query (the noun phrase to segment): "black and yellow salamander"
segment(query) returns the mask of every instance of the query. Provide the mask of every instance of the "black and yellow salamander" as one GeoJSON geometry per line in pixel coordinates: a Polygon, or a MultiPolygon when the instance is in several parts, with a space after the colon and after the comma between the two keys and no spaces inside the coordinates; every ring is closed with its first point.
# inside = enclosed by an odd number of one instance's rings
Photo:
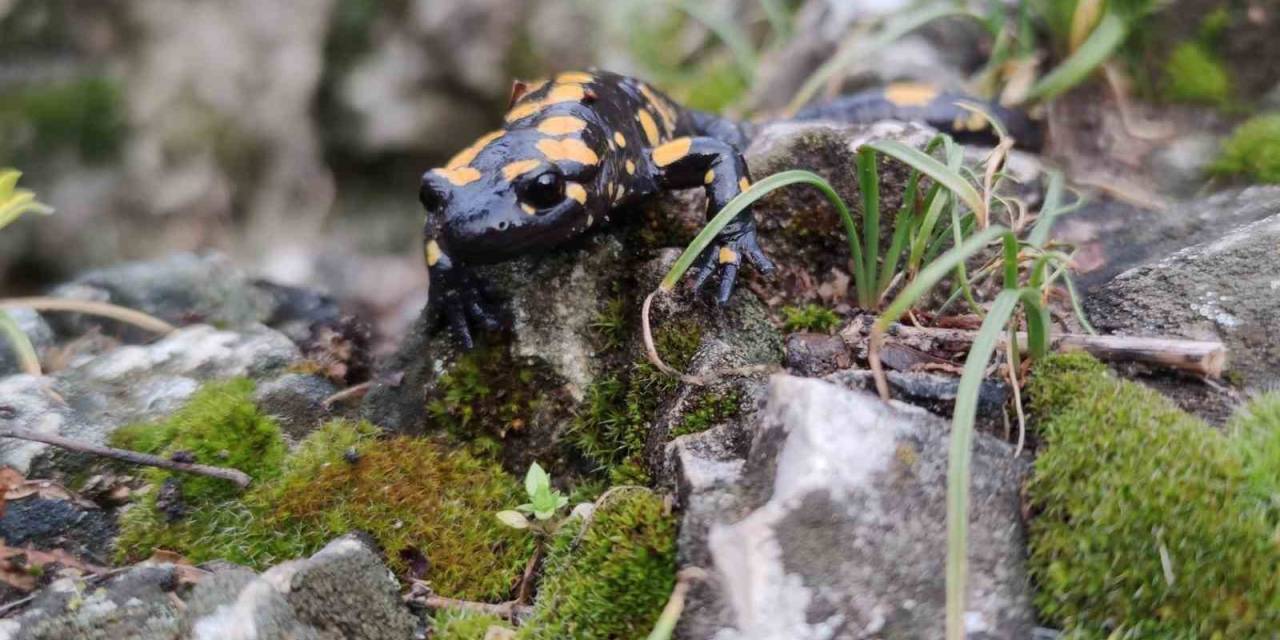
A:
{"type": "MultiPolygon", "coordinates": [[[[502,127],[485,135],[422,178],[420,199],[427,212],[424,243],[432,296],[436,298],[452,331],[463,347],[471,348],[473,325],[495,330],[500,324],[481,292],[481,284],[467,266],[503,261],[519,255],[548,250],[608,221],[611,213],[661,191],[702,187],[706,190],[708,219],[751,184],[751,177],[743,155],[754,126],[683,108],[644,81],[603,71],[560,73],[538,84],[517,83],[502,127]]],[[[879,91],[879,98],[853,96],[798,114],[798,119],[829,119],[860,123],[887,118],[922,120],[946,130],[958,130],[950,124],[971,122],[968,111],[941,103],[956,96],[918,87],[909,90],[891,87],[879,91]]],[[[758,245],[753,215],[748,208],[727,225],[695,264],[694,287],[698,288],[718,273],[717,301],[727,302],[743,261],[768,275],[775,267],[758,245]]],[[[1002,109],[994,115],[1010,122],[1017,114],[1002,109]]]]}

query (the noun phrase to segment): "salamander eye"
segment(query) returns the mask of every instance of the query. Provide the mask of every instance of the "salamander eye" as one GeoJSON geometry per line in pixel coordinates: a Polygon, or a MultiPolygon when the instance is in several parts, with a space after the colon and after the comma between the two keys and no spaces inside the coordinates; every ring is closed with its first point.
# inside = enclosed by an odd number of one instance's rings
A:
{"type": "Polygon", "coordinates": [[[551,208],[565,199],[565,182],[563,176],[557,171],[546,171],[524,182],[521,188],[521,201],[540,209],[551,208]]]}
{"type": "Polygon", "coordinates": [[[431,171],[423,175],[418,199],[427,211],[437,211],[443,206],[447,190],[441,183],[437,175],[431,171]]]}

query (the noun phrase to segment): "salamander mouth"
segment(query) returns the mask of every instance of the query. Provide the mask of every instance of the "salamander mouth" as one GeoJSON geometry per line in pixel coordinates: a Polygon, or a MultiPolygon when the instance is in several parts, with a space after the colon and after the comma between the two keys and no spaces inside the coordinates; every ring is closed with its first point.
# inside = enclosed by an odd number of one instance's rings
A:
{"type": "Polygon", "coordinates": [[[531,214],[518,211],[494,222],[481,221],[491,216],[485,216],[448,230],[450,248],[457,256],[470,263],[494,263],[542,249],[550,249],[581,234],[586,228],[584,206],[571,199],[567,199],[548,211],[531,214]]]}

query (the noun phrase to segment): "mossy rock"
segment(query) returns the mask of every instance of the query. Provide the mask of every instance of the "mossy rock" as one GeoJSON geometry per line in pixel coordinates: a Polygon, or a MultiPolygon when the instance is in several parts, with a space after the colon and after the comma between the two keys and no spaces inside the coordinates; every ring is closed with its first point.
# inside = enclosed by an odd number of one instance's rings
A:
{"type": "Polygon", "coordinates": [[[1175,102],[1186,102],[1222,106],[1228,103],[1232,94],[1232,84],[1230,76],[1223,64],[1205,45],[1193,41],[1180,44],[1174,49],[1165,65],[1163,92],[1166,99],[1175,102]]]}
{"type": "Polygon", "coordinates": [[[1252,118],[1239,125],[1223,145],[1221,154],[1212,166],[1212,170],[1219,175],[1242,178],[1257,183],[1280,184],[1280,112],[1269,112],[1252,118]]]}
{"type": "Polygon", "coordinates": [[[428,439],[401,437],[379,440],[377,429],[366,423],[332,422],[311,435],[284,462],[277,477],[257,484],[241,498],[192,502],[188,516],[170,524],[156,508],[154,492],[125,512],[118,548],[121,559],[141,559],[160,548],[175,551],[196,562],[223,559],[258,569],[315,552],[332,538],[357,530],[371,535],[385,552],[391,569],[406,577],[415,569],[413,560],[421,554],[430,563],[427,578],[440,593],[467,599],[497,601],[507,597],[532,551],[532,538],[502,526],[492,514],[521,502],[524,496],[518,483],[494,463],[428,439]]]}
{"type": "Polygon", "coordinates": [[[1280,626],[1280,549],[1276,543],[1275,477],[1280,471],[1280,456],[1264,456],[1276,450],[1280,412],[1274,399],[1243,418],[1239,430],[1251,436],[1230,438],[1188,415],[1151,390],[1111,377],[1104,366],[1086,355],[1055,355],[1038,365],[1028,388],[1043,443],[1027,493],[1034,517],[1030,524],[1030,568],[1040,590],[1035,599],[1045,619],[1079,637],[1116,638],[1266,637],[1280,626]]]}
{"type": "Polygon", "coordinates": [[[548,554],[533,614],[519,630],[517,637],[523,640],[592,640],[604,638],[643,638],[651,631],[675,584],[676,522],[665,502],[658,496],[642,488],[622,488],[601,497],[583,532],[579,521],[572,521],[556,537],[548,554]]]}

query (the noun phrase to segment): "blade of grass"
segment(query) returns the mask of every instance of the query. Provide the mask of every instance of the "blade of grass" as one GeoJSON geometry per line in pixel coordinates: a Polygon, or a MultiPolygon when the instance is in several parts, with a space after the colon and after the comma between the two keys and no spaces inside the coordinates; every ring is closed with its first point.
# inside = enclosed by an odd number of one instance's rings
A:
{"type": "Polygon", "coordinates": [[[1027,237],[1027,241],[1032,247],[1041,248],[1046,244],[1056,218],[1064,212],[1061,205],[1065,180],[1061,171],[1055,169],[1049,171],[1049,177],[1043,202],[1040,212],[1027,237]]]}
{"type": "Polygon", "coordinates": [[[1111,11],[1107,11],[1089,36],[1068,58],[1046,75],[1028,91],[1028,101],[1041,101],[1051,99],[1081,83],[1112,55],[1128,36],[1128,26],[1125,20],[1111,11]]]}
{"type": "Polygon", "coordinates": [[[729,50],[743,79],[751,79],[757,66],[757,57],[749,37],[737,23],[715,12],[705,3],[682,0],[668,0],[672,6],[682,11],[704,26],[721,40],[729,50]]]}
{"type": "Polygon", "coordinates": [[[792,21],[789,8],[783,3],[778,0],[758,0],[772,31],[775,43],[783,43],[790,38],[792,21]]]}
{"type": "Polygon", "coordinates": [[[926,213],[920,223],[912,240],[907,263],[907,271],[913,274],[918,271],[929,245],[935,240],[934,231],[938,220],[948,201],[949,193],[942,190],[939,185],[933,185],[925,201],[927,205],[926,213]]]}
{"type": "Polygon", "coordinates": [[[976,189],[958,172],[929,155],[915,148],[894,140],[876,140],[865,145],[892,157],[929,176],[947,188],[954,194],[982,219],[986,210],[985,205],[976,189]]]}
{"type": "Polygon", "coordinates": [[[1079,296],[1072,278],[1069,273],[1064,273],[1062,279],[1066,285],[1073,310],[1082,327],[1090,334],[1097,335],[1097,332],[1089,321],[1081,305],[1079,296]]]}
{"type": "Polygon", "coordinates": [[[0,311],[5,309],[28,308],[40,311],[58,311],[80,313],[103,317],[129,324],[154,333],[166,334],[175,330],[175,326],[142,312],[112,304],[99,302],[64,298],[42,297],[29,297],[27,298],[12,298],[0,300],[0,311]]]}
{"type": "MultiPolygon", "coordinates": [[[[741,211],[769,193],[782,187],[794,184],[806,184],[817,188],[836,209],[845,228],[854,267],[855,279],[864,271],[864,266],[859,233],[847,206],[829,183],[813,172],[802,170],[790,170],[771,175],[755,183],[728,203],[700,231],[681,254],[661,282],[658,289],[668,292],[672,291],[695,260],[723,228],[741,211]]],[[[860,290],[867,286],[864,281],[855,283],[860,290]]]]}
{"type": "Polygon", "coordinates": [[[859,286],[857,293],[860,305],[863,309],[874,309],[879,290],[872,290],[878,280],[877,276],[880,227],[880,202],[878,170],[876,160],[876,151],[872,148],[865,146],[858,150],[857,160],[859,185],[863,203],[863,239],[865,244],[863,252],[863,266],[865,271],[862,281],[867,286],[859,286]]]}
{"type": "Polygon", "coordinates": [[[1024,288],[1020,292],[1025,312],[1028,340],[1028,348],[1033,359],[1041,359],[1047,355],[1050,345],[1051,320],[1048,309],[1041,300],[1041,293],[1038,289],[1024,288]]]}
{"type": "Polygon", "coordinates": [[[901,15],[884,23],[880,31],[871,38],[852,40],[842,45],[834,56],[818,68],[803,84],[786,108],[786,114],[793,114],[810,101],[826,83],[856,61],[867,59],[877,50],[930,22],[945,17],[966,16],[982,20],[979,16],[970,11],[943,3],[936,3],[901,15]]]}
{"type": "Polygon", "coordinates": [[[36,376],[42,375],[42,371],[38,356],[33,345],[28,337],[7,312],[0,310],[0,332],[9,343],[18,361],[19,366],[23,373],[36,376]]]}
{"type": "Polygon", "coordinates": [[[964,617],[967,596],[970,471],[974,425],[980,384],[984,380],[986,367],[1005,327],[1017,307],[1020,297],[1020,291],[1003,291],[994,300],[971,346],[958,387],[952,425],[948,463],[947,510],[946,615],[946,640],[965,640],[964,617]]]}
{"type": "MultiPolygon", "coordinates": [[[[978,303],[972,291],[972,282],[967,273],[967,267],[963,260],[954,266],[956,282],[966,302],[974,313],[980,317],[984,316],[985,312],[978,303]]],[[[951,209],[953,240],[954,246],[960,246],[963,241],[966,232],[963,224],[959,217],[959,204],[953,201],[951,209]]]]}

